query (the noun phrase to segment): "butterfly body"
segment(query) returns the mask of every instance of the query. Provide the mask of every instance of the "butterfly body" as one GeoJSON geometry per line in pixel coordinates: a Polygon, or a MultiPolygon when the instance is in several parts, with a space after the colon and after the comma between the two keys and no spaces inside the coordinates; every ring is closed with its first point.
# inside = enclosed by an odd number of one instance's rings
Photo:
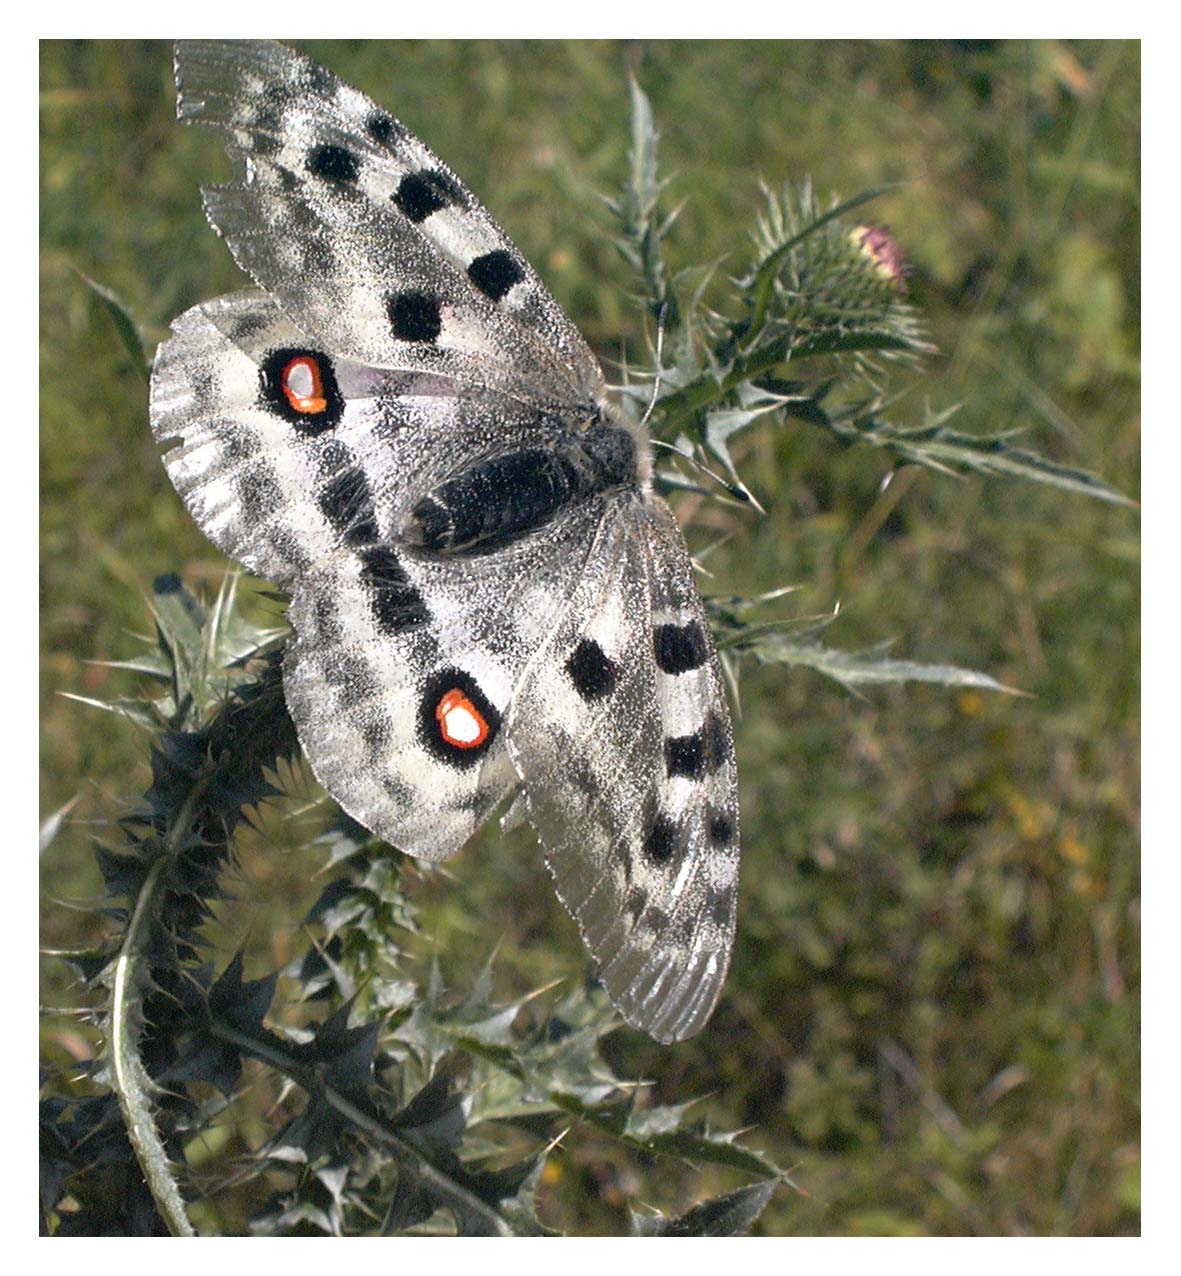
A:
{"type": "Polygon", "coordinates": [[[170,477],[203,529],[223,551],[290,592],[294,638],[285,654],[284,694],[315,775],[350,814],[392,844],[420,858],[442,859],[456,851],[518,789],[560,896],[577,922],[611,996],[629,1022],[666,1041],[700,1029],[721,990],[733,936],[738,864],[738,809],[732,734],[716,656],[682,533],[652,485],[648,438],[614,406],[595,358],[529,266],[460,181],[393,117],[304,57],[269,42],[198,41],[178,45],[179,116],[219,128],[239,169],[235,184],[205,191],[207,213],[257,287],[197,306],[178,318],[153,370],[151,419],[170,477]]]}

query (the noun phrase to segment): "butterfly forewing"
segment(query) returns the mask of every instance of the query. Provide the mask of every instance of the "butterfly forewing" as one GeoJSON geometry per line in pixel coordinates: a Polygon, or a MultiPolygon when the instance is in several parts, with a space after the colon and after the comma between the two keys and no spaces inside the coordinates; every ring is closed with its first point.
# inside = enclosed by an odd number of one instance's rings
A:
{"type": "Polygon", "coordinates": [[[239,170],[237,183],[205,190],[206,210],[240,264],[270,293],[300,328],[339,355],[380,366],[448,373],[476,384],[540,402],[579,400],[602,390],[602,376],[590,351],[523,257],[455,175],[397,120],[323,69],[283,46],[266,42],[192,41],[177,45],[179,116],[220,129],[239,170]]]}

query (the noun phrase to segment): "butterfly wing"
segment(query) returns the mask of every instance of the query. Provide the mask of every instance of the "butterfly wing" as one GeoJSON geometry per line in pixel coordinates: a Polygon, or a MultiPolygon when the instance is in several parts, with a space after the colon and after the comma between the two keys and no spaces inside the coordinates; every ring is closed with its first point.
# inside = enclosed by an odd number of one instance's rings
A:
{"type": "Polygon", "coordinates": [[[207,214],[240,264],[276,301],[296,326],[339,356],[375,366],[433,372],[531,402],[582,402],[602,392],[602,377],[595,358],[526,261],[461,182],[406,128],[362,94],[293,50],[268,41],[181,41],[177,46],[178,116],[220,130],[238,170],[237,182],[203,191],[207,214]]]}
{"type": "Polygon", "coordinates": [[[350,814],[391,843],[424,858],[444,858],[470,837],[517,780],[498,728],[515,684],[569,598],[594,537],[599,510],[589,504],[497,552],[473,557],[431,555],[398,537],[418,497],[451,474],[506,446],[551,446],[555,425],[530,406],[473,391],[459,395],[448,380],[359,365],[313,349],[267,295],[246,291],[203,304],[181,316],[156,358],[150,412],[169,475],[199,524],[225,552],[293,593],[289,616],[297,634],[285,657],[285,686],[290,709],[312,771],[350,814]],[[487,726],[487,739],[451,748],[442,736],[436,710],[449,692],[459,691],[487,726]],[[280,370],[314,358],[321,392],[315,410],[298,412],[284,392],[280,370]]]}
{"type": "Polygon", "coordinates": [[[382,544],[343,550],[320,562],[302,579],[288,611],[297,635],[285,654],[283,688],[306,755],[319,781],[354,818],[395,846],[424,859],[443,859],[459,849],[517,783],[503,727],[525,667],[557,623],[586,559],[599,513],[593,503],[494,553],[447,561],[408,546],[382,544]]]}
{"type": "MultiPolygon", "coordinates": [[[[174,321],[172,337],[159,348],[152,375],[150,413],[153,434],[164,447],[165,469],[199,525],[226,554],[286,589],[300,579],[317,561],[343,547],[397,538],[421,495],[479,460],[522,447],[551,448],[566,426],[563,417],[485,389],[428,373],[374,368],[342,358],[305,336],[267,294],[247,290],[196,306],[174,321]]],[[[565,409],[575,418],[586,410],[576,406],[565,409]]]]}
{"type": "Polygon", "coordinates": [[[179,116],[221,129],[239,169],[235,185],[205,192],[208,216],[261,288],[200,305],[179,318],[153,369],[151,420],[171,478],[205,532],[228,554],[289,590],[295,636],[284,663],[287,699],[311,768],[347,812],[391,843],[431,860],[455,852],[519,782],[560,896],[574,916],[625,1019],[664,1041],[690,1036],[708,1017],[725,976],[733,934],[738,855],[737,799],[732,737],[715,655],[684,542],[668,508],[641,487],[614,478],[534,518],[532,500],[547,501],[573,471],[544,461],[600,430],[582,461],[611,470],[629,455],[607,420],[602,375],[587,347],[513,246],[451,172],[386,112],[306,59],[269,42],[190,41],[177,46],[179,116]],[[507,509],[521,534],[495,540],[482,553],[433,553],[405,530],[423,497],[457,474],[490,480],[525,468],[535,486],[491,496],[493,520],[507,509]]]}
{"type": "Polygon", "coordinates": [[[636,493],[619,498],[604,519],[570,604],[546,645],[537,652],[513,700],[508,721],[509,750],[522,779],[529,816],[540,837],[558,893],[580,928],[610,996],[628,1022],[662,1041],[680,1040],[699,1030],[711,1012],[726,975],[734,931],[739,856],[737,786],[732,734],[717,660],[682,535],[663,501],[636,493]]]}

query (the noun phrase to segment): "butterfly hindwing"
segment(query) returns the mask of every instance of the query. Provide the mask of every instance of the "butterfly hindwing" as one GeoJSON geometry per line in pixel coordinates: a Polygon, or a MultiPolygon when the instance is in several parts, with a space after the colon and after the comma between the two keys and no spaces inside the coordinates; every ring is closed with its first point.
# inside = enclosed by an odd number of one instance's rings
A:
{"type": "Polygon", "coordinates": [[[302,580],[288,612],[297,634],[284,659],[284,690],[307,758],[319,780],[354,818],[396,846],[421,858],[442,859],[455,852],[475,833],[518,780],[508,752],[503,724],[526,666],[558,620],[580,574],[595,533],[598,510],[592,505],[495,553],[444,560],[410,546],[378,544],[340,552],[317,564],[302,580]]]}
{"type": "Polygon", "coordinates": [[[572,602],[546,647],[535,658],[513,701],[508,725],[509,747],[523,780],[530,817],[542,841],[558,893],[576,920],[614,1002],[631,1023],[668,1042],[696,1032],[708,1017],[724,980],[733,936],[738,867],[738,814],[733,743],[715,656],[682,536],[661,501],[623,497],[604,521],[572,602]]]}

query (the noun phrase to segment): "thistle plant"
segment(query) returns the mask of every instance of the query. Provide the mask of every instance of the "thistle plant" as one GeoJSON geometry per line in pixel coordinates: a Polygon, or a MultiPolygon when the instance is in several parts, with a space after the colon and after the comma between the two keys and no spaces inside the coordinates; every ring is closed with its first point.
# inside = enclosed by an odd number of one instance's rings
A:
{"type": "MultiPolygon", "coordinates": [[[[99,1028],[103,1048],[96,1061],[50,1072],[42,1084],[42,1228],[57,1235],[189,1233],[213,1230],[228,1197],[253,1234],[399,1234],[536,1235],[551,1231],[539,1206],[554,1150],[564,1139],[599,1138],[650,1176],[686,1164],[706,1182],[725,1172],[740,1182],[727,1192],[691,1191],[676,1213],[632,1207],[636,1235],[719,1235],[749,1231],[774,1190],[795,1190],[787,1171],[734,1131],[712,1129],[694,1100],[662,1105],[640,1081],[620,1076],[604,1043],[620,1022],[596,986],[499,1000],[494,961],[474,984],[449,988],[442,963],[421,959],[414,865],[339,813],[315,839],[325,859],[324,886],[307,918],[308,947],[285,968],[247,979],[242,954],[213,951],[208,926],[232,876],[235,841],[267,805],[281,802],[299,751],[278,678],[286,625],[248,620],[232,576],[208,606],[170,575],[152,587],[153,638],[137,653],[114,664],[134,690],[100,705],[141,735],[150,753],[152,785],[94,840],[106,888],[107,938],[93,949],[57,954],[83,981],[80,1012],[99,1028]],[[243,1147],[239,1123],[263,1077],[275,1096],[265,1137],[243,1147]],[[197,1152],[230,1130],[235,1154],[202,1162],[197,1152]]],[[[1091,474],[1056,464],[1014,443],[1012,434],[971,435],[953,430],[948,408],[908,419],[892,386],[933,349],[907,296],[902,251],[867,212],[877,191],[825,204],[808,184],[764,190],[743,268],[723,284],[716,269],[673,274],[663,251],[678,219],[664,209],[652,110],[633,82],[631,165],[622,191],[610,204],[652,338],[653,365],[623,386],[660,443],[658,483],[759,513],[733,452],[748,430],[821,429],[847,447],[876,447],[886,476],[901,465],[1038,482],[1113,503],[1126,499],[1091,474]]],[[[713,596],[709,602],[718,644],[735,691],[746,661],[807,666],[845,685],[921,681],[993,691],[1008,690],[985,672],[892,658],[884,646],[841,652],[822,641],[832,617],[765,615],[783,589],[755,598],[713,596]]],[[[144,366],[135,326],[116,297],[102,293],[129,351],[144,366]]],[[[43,832],[50,854],[58,819],[43,832]]]]}

